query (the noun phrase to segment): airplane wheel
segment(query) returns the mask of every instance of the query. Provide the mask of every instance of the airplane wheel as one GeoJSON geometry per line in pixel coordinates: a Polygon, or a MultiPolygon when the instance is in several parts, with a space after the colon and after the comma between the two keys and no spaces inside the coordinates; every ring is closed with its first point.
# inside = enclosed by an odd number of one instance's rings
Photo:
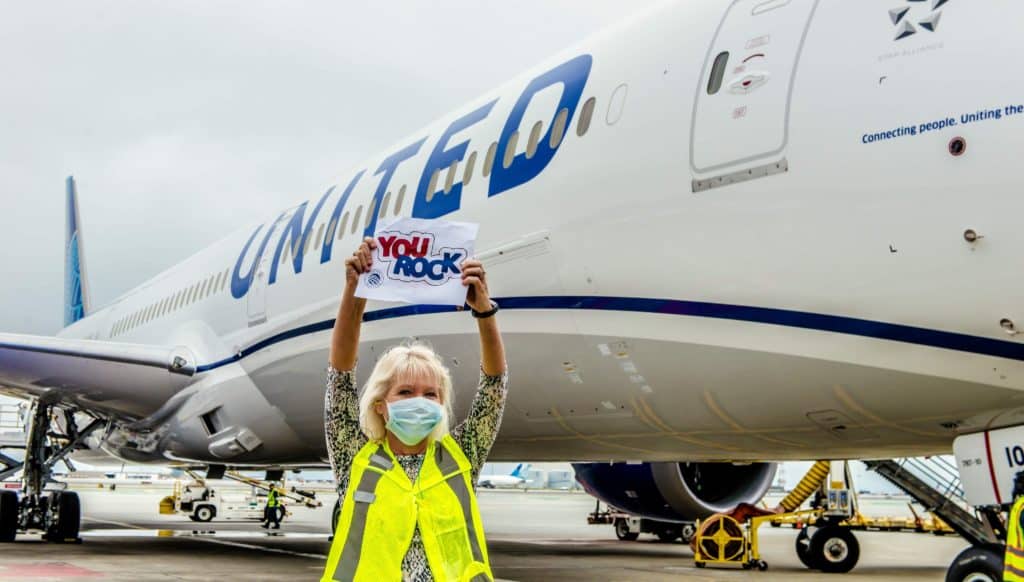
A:
{"type": "Polygon", "coordinates": [[[80,501],[77,493],[68,491],[56,491],[50,495],[48,501],[51,514],[51,524],[44,535],[47,541],[59,543],[72,542],[77,542],[79,533],[81,516],[80,501]]]}
{"type": "Polygon", "coordinates": [[[954,560],[947,571],[945,582],[998,582],[1003,579],[1004,551],[1002,546],[986,546],[982,547],[970,547],[961,552],[954,560]]]}
{"type": "Polygon", "coordinates": [[[639,532],[632,532],[630,531],[626,520],[620,518],[615,520],[615,532],[618,539],[624,541],[633,541],[637,540],[639,536],[639,532]]]}
{"type": "Polygon", "coordinates": [[[13,491],[0,490],[0,543],[13,542],[16,536],[18,522],[19,502],[17,493],[13,491]]]}
{"type": "Polygon", "coordinates": [[[195,520],[201,522],[208,522],[212,520],[216,513],[213,507],[209,505],[200,505],[195,509],[194,514],[195,520]]]}
{"type": "Polygon", "coordinates": [[[810,549],[810,537],[808,533],[808,529],[806,527],[800,529],[795,543],[796,553],[802,564],[809,569],[818,569],[817,565],[811,556],[810,549]]]}
{"type": "Polygon", "coordinates": [[[832,525],[828,525],[818,529],[810,539],[810,557],[817,564],[817,568],[827,573],[844,573],[853,569],[859,558],[859,544],[853,533],[846,528],[832,525]]]}

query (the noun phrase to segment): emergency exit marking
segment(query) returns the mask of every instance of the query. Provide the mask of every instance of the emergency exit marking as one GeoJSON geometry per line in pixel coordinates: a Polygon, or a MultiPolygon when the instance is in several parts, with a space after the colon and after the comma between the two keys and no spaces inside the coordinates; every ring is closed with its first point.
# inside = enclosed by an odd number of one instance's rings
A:
{"type": "Polygon", "coordinates": [[[1024,447],[1019,446],[1005,447],[1005,451],[1008,463],[1011,468],[1016,467],[1024,466],[1024,447]]]}

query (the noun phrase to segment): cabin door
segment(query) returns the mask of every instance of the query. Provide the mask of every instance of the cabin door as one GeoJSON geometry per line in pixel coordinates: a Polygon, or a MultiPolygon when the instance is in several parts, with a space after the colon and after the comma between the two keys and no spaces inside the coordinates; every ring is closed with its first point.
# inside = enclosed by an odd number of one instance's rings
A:
{"type": "Polygon", "coordinates": [[[807,31],[819,0],[735,0],[728,9],[719,26],[706,59],[695,100],[691,138],[691,164],[694,175],[694,192],[786,170],[785,149],[788,138],[790,100],[797,68],[807,31]]]}

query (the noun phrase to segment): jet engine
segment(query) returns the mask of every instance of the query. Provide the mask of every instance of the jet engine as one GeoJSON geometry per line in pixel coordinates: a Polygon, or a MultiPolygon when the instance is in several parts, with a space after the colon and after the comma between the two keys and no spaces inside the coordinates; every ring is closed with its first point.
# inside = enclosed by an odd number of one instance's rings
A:
{"type": "Polygon", "coordinates": [[[768,490],[775,476],[777,465],[773,463],[733,464],[723,463],[658,462],[637,464],[619,463],[574,463],[576,478],[588,493],[609,504],[628,513],[658,520],[677,521],[691,521],[733,509],[738,503],[757,503],[768,490]]]}

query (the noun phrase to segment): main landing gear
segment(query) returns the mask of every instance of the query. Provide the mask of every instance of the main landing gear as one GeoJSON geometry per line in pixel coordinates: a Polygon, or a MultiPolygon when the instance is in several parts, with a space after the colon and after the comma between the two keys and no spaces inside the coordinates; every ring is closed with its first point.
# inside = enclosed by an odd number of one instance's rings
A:
{"type": "Polygon", "coordinates": [[[859,543],[850,529],[833,524],[826,523],[819,527],[801,529],[796,539],[796,552],[799,559],[807,568],[819,570],[826,573],[844,573],[853,569],[859,558],[859,543]],[[815,530],[811,534],[810,529],[815,530]]]}
{"type": "Polygon", "coordinates": [[[63,410],[63,432],[59,432],[55,406],[39,400],[33,406],[26,442],[24,461],[19,463],[5,456],[1,460],[7,465],[0,473],[0,479],[22,471],[22,485],[20,493],[10,490],[0,490],[0,542],[13,542],[18,532],[42,531],[44,540],[56,543],[78,543],[81,514],[80,502],[77,493],[66,490],[50,478],[53,466],[80,445],[86,437],[104,423],[98,419],[93,419],[80,430],[73,411],[63,410]]]}

